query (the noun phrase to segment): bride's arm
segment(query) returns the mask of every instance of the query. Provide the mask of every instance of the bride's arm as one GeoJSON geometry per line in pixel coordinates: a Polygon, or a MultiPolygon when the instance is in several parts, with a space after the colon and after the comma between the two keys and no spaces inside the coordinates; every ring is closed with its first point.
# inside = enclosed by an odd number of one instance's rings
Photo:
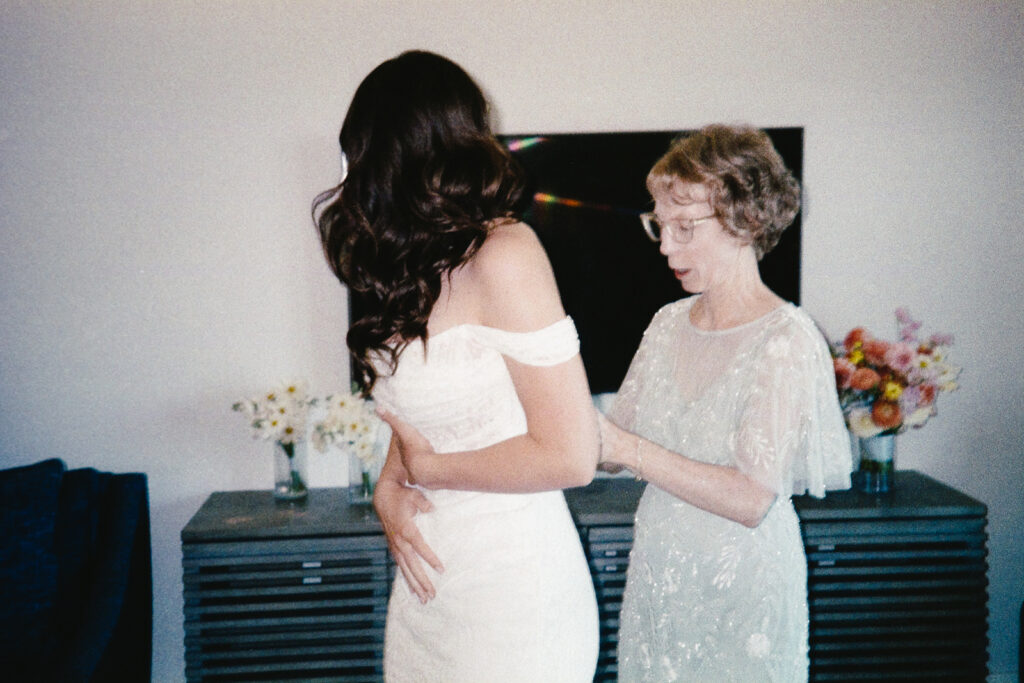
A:
{"type": "MultiPolygon", "coordinates": [[[[527,420],[527,433],[472,452],[434,454],[425,440],[409,427],[385,414],[401,444],[402,457],[411,481],[427,488],[503,492],[530,492],[580,486],[589,483],[595,473],[599,451],[598,427],[581,358],[578,354],[554,366],[532,366],[506,357],[506,363],[527,420]]],[[[516,332],[537,331],[565,317],[552,271],[539,240],[527,226],[520,224],[497,227],[460,276],[459,286],[472,288],[482,325],[516,332]]]]}

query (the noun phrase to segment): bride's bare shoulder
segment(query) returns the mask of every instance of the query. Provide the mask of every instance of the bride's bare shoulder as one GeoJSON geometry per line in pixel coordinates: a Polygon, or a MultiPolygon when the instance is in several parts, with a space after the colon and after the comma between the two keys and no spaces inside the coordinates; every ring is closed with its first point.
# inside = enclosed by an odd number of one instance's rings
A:
{"type": "Polygon", "coordinates": [[[553,273],[545,251],[535,232],[526,224],[519,222],[508,222],[495,225],[479,250],[466,265],[463,283],[473,288],[479,299],[479,311],[487,324],[514,330],[525,324],[525,329],[533,329],[536,322],[534,313],[523,318],[524,303],[535,306],[537,314],[548,323],[564,315],[553,273]]]}
{"type": "Polygon", "coordinates": [[[467,264],[467,269],[474,278],[484,283],[510,278],[520,278],[527,275],[542,275],[546,271],[550,272],[550,265],[543,247],[534,231],[526,223],[512,221],[494,225],[479,250],[467,264]]]}

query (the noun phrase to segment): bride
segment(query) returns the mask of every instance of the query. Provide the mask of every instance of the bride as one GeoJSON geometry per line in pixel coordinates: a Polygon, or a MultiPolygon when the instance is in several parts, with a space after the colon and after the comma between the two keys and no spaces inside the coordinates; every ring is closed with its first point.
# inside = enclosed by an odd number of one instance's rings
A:
{"type": "Polygon", "coordinates": [[[373,395],[395,433],[373,500],[399,569],[388,606],[383,670],[387,681],[591,681],[598,651],[597,609],[588,566],[561,489],[590,482],[599,454],[598,431],[572,320],[565,315],[547,257],[531,228],[510,218],[522,186],[510,158],[488,129],[486,100],[472,79],[455,63],[429,52],[406,52],[377,66],[357,88],[339,135],[348,173],[338,186],[318,196],[313,210],[328,263],[364,313],[352,322],[347,338],[362,390],[373,395]]]}

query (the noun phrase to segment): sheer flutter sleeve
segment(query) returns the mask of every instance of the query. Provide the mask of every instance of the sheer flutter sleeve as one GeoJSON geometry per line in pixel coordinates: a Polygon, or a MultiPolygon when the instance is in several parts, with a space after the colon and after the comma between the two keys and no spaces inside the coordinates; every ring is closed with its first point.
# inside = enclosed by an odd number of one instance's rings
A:
{"type": "Polygon", "coordinates": [[[669,305],[657,312],[646,329],[621,385],[607,413],[608,419],[624,430],[636,432],[638,428],[637,419],[642,405],[650,404],[671,380],[659,365],[663,360],[666,350],[666,343],[672,332],[672,317],[669,305]]]}
{"type": "Polygon", "coordinates": [[[752,384],[744,400],[736,433],[736,465],[740,470],[783,496],[807,493],[820,498],[828,490],[849,488],[852,457],[849,438],[839,407],[831,358],[824,340],[811,320],[795,308],[786,324],[771,329],[757,355],[752,384]]]}

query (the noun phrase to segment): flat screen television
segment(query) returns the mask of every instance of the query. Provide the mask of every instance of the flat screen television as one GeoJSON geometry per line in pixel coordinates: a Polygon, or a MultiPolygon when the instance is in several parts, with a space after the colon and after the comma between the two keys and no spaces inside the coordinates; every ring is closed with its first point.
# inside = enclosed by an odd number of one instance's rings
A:
{"type": "MultiPolygon", "coordinates": [[[[644,331],[657,309],[687,295],[668,268],[656,245],[644,235],[638,216],[653,205],[644,184],[648,170],[682,131],[635,132],[524,134],[498,136],[526,171],[527,187],[520,217],[534,228],[549,255],[566,312],[573,317],[581,339],[581,352],[592,394],[617,391],[644,331]]],[[[801,218],[799,213],[774,250],[765,256],[760,265],[763,280],[780,296],[799,304],[801,218]]],[[[799,181],[802,177],[803,128],[766,128],[777,150],[799,181]]]]}
{"type": "MultiPolygon", "coordinates": [[[[648,323],[661,306],[686,296],[653,242],[646,237],[637,216],[653,207],[645,185],[646,173],[674,139],[686,131],[524,134],[498,136],[525,170],[527,185],[519,211],[521,218],[534,228],[549,256],[566,312],[573,318],[581,339],[581,352],[592,394],[617,392],[648,323]]],[[[799,213],[774,250],[759,264],[764,281],[781,297],[799,304],[801,220],[799,213]]],[[[781,156],[798,180],[802,180],[803,127],[765,128],[781,156]]],[[[350,312],[359,304],[350,297],[350,312]]]]}

